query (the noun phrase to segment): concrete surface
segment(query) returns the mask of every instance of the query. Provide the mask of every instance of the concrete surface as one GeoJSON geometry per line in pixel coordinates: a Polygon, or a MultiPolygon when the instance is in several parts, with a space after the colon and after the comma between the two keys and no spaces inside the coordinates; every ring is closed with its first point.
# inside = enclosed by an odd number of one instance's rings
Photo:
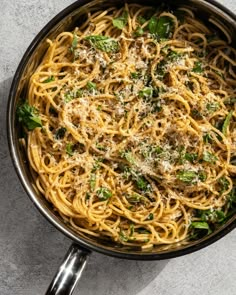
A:
{"type": "MultiPolygon", "coordinates": [[[[6,112],[7,97],[12,77],[23,54],[29,44],[39,30],[57,13],[72,2],[72,0],[0,0],[0,9],[1,13],[0,20],[0,295],[40,295],[44,293],[56,269],[71,242],[52,227],[36,210],[24,192],[16,176],[9,157],[6,136],[5,116],[6,112]]],[[[220,241],[205,249],[187,256],[167,261],[155,262],[142,262],[128,261],[110,258],[96,253],[92,254],[75,294],[86,295],[176,295],[236,295],[236,232],[234,231],[220,241]]],[[[220,1],[236,13],[236,0],[224,0],[220,1]]]]}

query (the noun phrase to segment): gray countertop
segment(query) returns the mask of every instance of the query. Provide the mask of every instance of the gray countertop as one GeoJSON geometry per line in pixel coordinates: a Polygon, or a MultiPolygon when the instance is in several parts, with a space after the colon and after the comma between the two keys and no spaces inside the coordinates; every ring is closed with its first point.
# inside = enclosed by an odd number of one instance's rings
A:
{"type": "MultiPolygon", "coordinates": [[[[40,295],[44,293],[54,273],[59,265],[71,242],[47,222],[38,212],[24,192],[15,173],[9,156],[6,135],[6,126],[5,121],[7,97],[12,77],[24,52],[39,30],[55,15],[66,6],[73,2],[72,0],[0,0],[1,15],[0,20],[0,137],[0,295],[40,295]]],[[[207,295],[231,295],[236,294],[236,231],[229,234],[223,239],[203,250],[183,257],[164,261],[142,262],[130,261],[111,258],[96,253],[92,254],[75,294],[86,295],[144,295],[148,294],[167,295],[207,295]]],[[[220,2],[236,13],[236,0],[221,0],[220,2]]]]}

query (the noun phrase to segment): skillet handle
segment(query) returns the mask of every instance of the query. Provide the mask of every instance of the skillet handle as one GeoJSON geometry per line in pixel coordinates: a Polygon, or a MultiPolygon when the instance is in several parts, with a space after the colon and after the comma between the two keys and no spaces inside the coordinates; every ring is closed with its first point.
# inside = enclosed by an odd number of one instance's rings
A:
{"type": "Polygon", "coordinates": [[[87,258],[90,253],[89,251],[81,248],[77,244],[73,243],[70,247],[62,263],[54,277],[45,295],[71,295],[73,292],[77,282],[79,280],[87,262],[87,258]]]}

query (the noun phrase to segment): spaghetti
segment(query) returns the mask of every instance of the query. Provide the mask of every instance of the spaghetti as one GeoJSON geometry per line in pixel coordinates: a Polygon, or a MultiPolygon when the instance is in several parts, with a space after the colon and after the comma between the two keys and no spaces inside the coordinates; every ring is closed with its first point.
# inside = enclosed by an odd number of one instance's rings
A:
{"type": "Polygon", "coordinates": [[[72,32],[63,32],[53,40],[47,40],[49,47],[40,65],[30,80],[28,91],[28,103],[18,109],[19,120],[28,128],[27,150],[31,168],[36,172],[35,181],[38,189],[73,229],[81,234],[114,241],[119,244],[146,249],[162,244],[169,244],[201,237],[209,233],[227,220],[232,212],[235,200],[234,188],[236,139],[235,122],[236,82],[235,63],[236,51],[216,33],[196,18],[190,10],[183,7],[172,13],[134,4],[126,4],[121,9],[112,7],[104,11],[88,13],[87,20],[72,32]]]}

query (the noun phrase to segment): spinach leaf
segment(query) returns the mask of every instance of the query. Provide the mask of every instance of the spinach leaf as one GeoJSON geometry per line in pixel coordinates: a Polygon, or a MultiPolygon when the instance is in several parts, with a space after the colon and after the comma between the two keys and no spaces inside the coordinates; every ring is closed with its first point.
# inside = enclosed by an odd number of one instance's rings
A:
{"type": "Polygon", "coordinates": [[[105,201],[110,198],[112,197],[112,193],[111,190],[105,187],[103,187],[99,188],[96,192],[96,193],[100,201],[105,201]]]}
{"type": "Polygon", "coordinates": [[[143,16],[139,16],[138,15],[137,20],[140,25],[142,25],[148,20],[143,17],[143,16]]]}
{"type": "Polygon", "coordinates": [[[219,185],[220,183],[221,188],[220,193],[222,193],[228,190],[230,182],[229,184],[229,182],[226,177],[222,176],[224,177],[221,177],[218,181],[219,185]]]}
{"type": "Polygon", "coordinates": [[[190,162],[190,163],[194,163],[196,160],[198,156],[196,153],[185,153],[184,158],[186,160],[190,162]]]}
{"type": "Polygon", "coordinates": [[[72,43],[70,49],[70,50],[73,54],[76,48],[77,48],[78,42],[78,36],[77,38],[76,34],[74,34],[73,37],[72,43]]]}
{"type": "Polygon", "coordinates": [[[202,229],[207,230],[208,235],[210,232],[211,234],[211,230],[208,223],[206,222],[193,222],[191,223],[191,227],[192,227],[196,229],[202,229]]]}
{"type": "Polygon", "coordinates": [[[139,27],[135,30],[134,35],[135,37],[139,37],[143,35],[144,34],[144,30],[140,27],[139,27]]]}
{"type": "Polygon", "coordinates": [[[167,16],[162,16],[158,18],[156,16],[152,16],[148,24],[148,28],[151,34],[152,34],[159,39],[167,39],[171,37],[173,29],[173,22],[171,18],[167,16]]]}
{"type": "Polygon", "coordinates": [[[202,73],[203,71],[202,63],[199,61],[198,61],[194,63],[194,68],[193,66],[192,72],[198,73],[202,73]]]}
{"type": "Polygon", "coordinates": [[[119,44],[117,41],[106,36],[100,35],[92,35],[84,38],[85,40],[89,41],[91,45],[95,48],[108,53],[111,52],[115,52],[119,51],[119,44]]]}
{"type": "Polygon", "coordinates": [[[29,105],[28,102],[26,102],[17,107],[16,114],[19,122],[30,131],[31,131],[38,127],[42,127],[42,123],[40,117],[38,116],[38,112],[35,107],[29,105]]]}
{"type": "Polygon", "coordinates": [[[133,204],[140,203],[144,201],[145,203],[146,198],[143,196],[135,193],[135,194],[130,195],[126,195],[126,198],[129,203],[133,204]]]}
{"type": "Polygon", "coordinates": [[[138,189],[144,192],[148,192],[146,191],[150,190],[150,185],[146,179],[142,176],[138,176],[135,180],[136,185],[138,189]]]}
{"type": "Polygon", "coordinates": [[[203,161],[210,163],[215,163],[218,159],[215,155],[207,151],[206,150],[203,154],[203,161]]]}
{"type": "Polygon", "coordinates": [[[139,91],[139,97],[142,98],[151,98],[153,94],[153,88],[147,87],[146,86],[143,90],[139,91]]]}
{"type": "Polygon", "coordinates": [[[222,133],[226,136],[227,134],[227,130],[230,124],[231,119],[233,114],[233,110],[231,110],[226,117],[224,123],[223,122],[222,133]]]}
{"type": "Polygon", "coordinates": [[[197,172],[189,170],[180,170],[177,174],[177,178],[181,181],[189,184],[193,183],[195,180],[196,182],[196,180],[198,176],[197,172]]]}
{"type": "Polygon", "coordinates": [[[218,102],[213,102],[215,103],[209,103],[206,105],[206,109],[210,112],[212,113],[218,110],[220,106],[218,102]]]}
{"type": "Polygon", "coordinates": [[[113,26],[117,28],[122,30],[127,24],[128,22],[128,12],[126,11],[124,11],[122,15],[122,16],[115,18],[112,20],[113,26]]]}
{"type": "Polygon", "coordinates": [[[72,143],[67,143],[66,146],[66,152],[69,156],[73,156],[73,152],[74,146],[72,143]]]}

